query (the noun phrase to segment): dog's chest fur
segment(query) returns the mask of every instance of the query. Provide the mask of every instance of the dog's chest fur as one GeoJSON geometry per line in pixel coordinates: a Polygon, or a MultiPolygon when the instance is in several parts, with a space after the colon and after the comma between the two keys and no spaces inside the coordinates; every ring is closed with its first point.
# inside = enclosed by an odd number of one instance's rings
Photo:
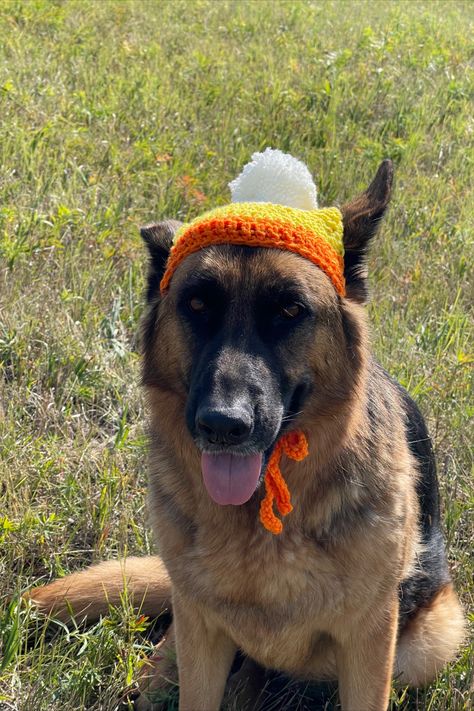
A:
{"type": "Polygon", "coordinates": [[[370,524],[353,530],[350,538],[340,540],[336,548],[327,547],[288,522],[282,535],[277,537],[269,535],[257,522],[252,531],[210,527],[203,525],[185,542],[179,556],[174,549],[167,561],[174,586],[193,604],[198,604],[208,617],[213,617],[243,651],[267,667],[298,673],[305,669],[311,674],[322,647],[328,652],[332,639],[343,635],[348,616],[364,615],[377,598],[383,598],[385,586],[391,583],[392,574],[399,576],[399,543],[395,530],[388,533],[386,524],[381,521],[379,532],[373,519],[370,524]],[[375,559],[379,560],[381,548],[385,548],[387,557],[393,560],[393,571],[378,570],[375,559]],[[378,548],[374,551],[374,536],[378,538],[378,548]]]}

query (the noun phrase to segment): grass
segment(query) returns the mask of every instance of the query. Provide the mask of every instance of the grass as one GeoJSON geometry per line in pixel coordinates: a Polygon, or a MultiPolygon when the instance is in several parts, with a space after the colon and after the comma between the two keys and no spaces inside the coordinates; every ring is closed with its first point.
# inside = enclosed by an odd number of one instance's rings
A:
{"type": "MultiPolygon", "coordinates": [[[[170,2],[5,0],[0,5],[0,413],[0,710],[59,711],[114,709],[120,691],[133,682],[151,644],[141,633],[147,623],[126,604],[90,630],[45,627],[17,603],[19,594],[27,588],[98,560],[128,553],[148,553],[153,548],[146,520],[146,443],[136,333],[143,300],[145,254],[137,234],[139,225],[164,216],[186,218],[228,199],[226,186],[254,151],[270,145],[302,157],[316,174],[322,204],[348,199],[367,185],[382,157],[392,157],[396,164],[396,187],[391,210],[373,250],[371,264],[373,342],[380,360],[414,395],[428,419],[438,458],[449,557],[456,585],[473,622],[474,597],[472,448],[472,271],[474,203],[472,3],[466,2],[240,2],[199,0],[170,2]]],[[[454,711],[468,708],[473,648],[471,644],[428,690],[393,695],[392,711],[454,711]]]]}

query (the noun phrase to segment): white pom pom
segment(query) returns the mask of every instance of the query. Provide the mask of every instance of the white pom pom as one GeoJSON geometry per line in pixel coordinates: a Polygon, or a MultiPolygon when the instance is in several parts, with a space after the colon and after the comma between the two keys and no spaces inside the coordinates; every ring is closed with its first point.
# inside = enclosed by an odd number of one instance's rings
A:
{"type": "Polygon", "coordinates": [[[253,153],[251,162],[245,165],[240,175],[229,184],[233,202],[266,202],[308,210],[318,208],[316,188],[311,175],[306,165],[294,157],[279,150],[268,148],[262,153],[253,153]]]}

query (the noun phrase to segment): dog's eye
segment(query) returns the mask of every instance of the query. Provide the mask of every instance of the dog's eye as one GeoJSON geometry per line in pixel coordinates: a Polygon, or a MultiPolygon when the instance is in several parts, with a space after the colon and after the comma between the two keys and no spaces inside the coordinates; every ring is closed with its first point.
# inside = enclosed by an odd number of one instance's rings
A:
{"type": "Polygon", "coordinates": [[[279,310],[282,317],[286,319],[293,319],[302,314],[303,308],[301,305],[295,302],[291,302],[285,305],[281,305],[279,310]]]}
{"type": "Polygon", "coordinates": [[[191,310],[192,311],[196,313],[200,313],[204,311],[206,307],[205,302],[200,298],[195,296],[190,299],[188,303],[191,310]]]}

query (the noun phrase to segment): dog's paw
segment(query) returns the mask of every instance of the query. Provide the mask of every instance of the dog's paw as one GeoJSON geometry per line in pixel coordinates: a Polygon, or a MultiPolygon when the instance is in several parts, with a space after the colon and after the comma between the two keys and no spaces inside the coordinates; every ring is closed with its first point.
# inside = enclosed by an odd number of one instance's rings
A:
{"type": "Polygon", "coordinates": [[[172,701],[176,699],[178,691],[178,676],[174,646],[174,636],[172,626],[155,648],[155,654],[146,660],[139,674],[137,689],[132,692],[134,709],[141,711],[165,711],[172,706],[172,701]]]}
{"type": "Polygon", "coordinates": [[[170,708],[177,708],[176,698],[177,694],[177,686],[154,676],[152,685],[141,679],[140,686],[126,691],[121,698],[119,707],[120,711],[132,708],[136,711],[166,711],[170,708]]]}
{"type": "Polygon", "coordinates": [[[137,692],[133,699],[133,708],[137,711],[166,711],[171,708],[177,708],[177,694],[178,692],[176,687],[169,687],[171,688],[163,689],[144,690],[141,692],[137,692]]]}
{"type": "Polygon", "coordinates": [[[139,694],[133,701],[133,706],[134,710],[139,711],[166,711],[167,706],[166,702],[155,702],[148,698],[143,694],[139,694]]]}
{"type": "Polygon", "coordinates": [[[247,657],[238,671],[231,675],[228,681],[226,689],[226,696],[231,703],[230,706],[232,709],[232,702],[237,704],[238,711],[258,711],[263,702],[263,692],[265,685],[265,669],[252,660],[247,657]]]}

